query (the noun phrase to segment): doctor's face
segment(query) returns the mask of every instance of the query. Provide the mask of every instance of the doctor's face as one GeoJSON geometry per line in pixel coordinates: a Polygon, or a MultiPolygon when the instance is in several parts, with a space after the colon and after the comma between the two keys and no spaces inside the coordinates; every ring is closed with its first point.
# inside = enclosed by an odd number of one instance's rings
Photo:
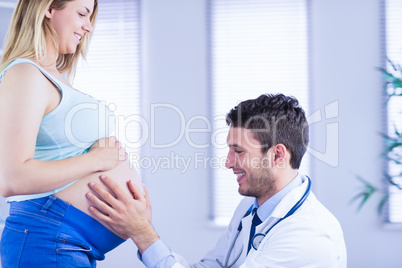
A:
{"type": "Polygon", "coordinates": [[[273,158],[272,151],[270,148],[266,154],[261,154],[261,145],[259,141],[254,138],[254,133],[249,129],[238,127],[230,127],[227,139],[227,143],[229,147],[229,151],[227,156],[226,167],[233,170],[233,172],[237,177],[237,181],[239,185],[239,189],[238,190],[241,195],[256,197],[258,201],[265,201],[272,193],[276,191],[275,180],[272,170],[272,164],[273,158]]]}

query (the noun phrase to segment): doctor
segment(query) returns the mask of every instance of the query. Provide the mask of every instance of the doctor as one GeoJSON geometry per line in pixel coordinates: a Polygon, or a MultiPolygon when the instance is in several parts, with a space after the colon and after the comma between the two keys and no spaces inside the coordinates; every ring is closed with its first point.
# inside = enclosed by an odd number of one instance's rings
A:
{"type": "Polygon", "coordinates": [[[320,203],[312,192],[310,179],[297,171],[308,144],[308,124],[303,110],[296,99],[280,94],[272,95],[266,94],[252,100],[244,101],[230,111],[225,120],[230,127],[227,139],[229,150],[225,167],[232,169],[239,185],[239,194],[246,196],[239,204],[226,231],[218,241],[214,249],[207,253],[200,262],[190,265],[181,257],[170,250],[160,239],[150,223],[150,206],[148,194],[142,195],[140,189],[129,182],[128,185],[133,193],[133,197],[126,195],[110,178],[101,177],[102,181],[116,194],[115,198],[96,184],[90,183],[90,187],[109,204],[103,202],[90,192],[87,196],[95,205],[89,209],[97,219],[106,224],[123,237],[130,237],[139,248],[139,256],[146,267],[295,267],[346,267],[346,250],[341,226],[335,217],[320,203]]]}

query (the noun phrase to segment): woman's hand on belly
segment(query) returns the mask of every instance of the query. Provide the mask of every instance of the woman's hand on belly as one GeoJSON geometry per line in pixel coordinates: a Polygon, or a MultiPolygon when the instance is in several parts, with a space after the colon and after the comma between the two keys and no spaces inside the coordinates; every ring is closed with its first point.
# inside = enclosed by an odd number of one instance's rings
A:
{"type": "Polygon", "coordinates": [[[120,141],[119,141],[114,137],[109,137],[107,138],[101,139],[94,143],[90,148],[87,154],[92,156],[93,161],[97,166],[96,171],[106,171],[112,169],[127,159],[127,154],[125,150],[120,141]]]}

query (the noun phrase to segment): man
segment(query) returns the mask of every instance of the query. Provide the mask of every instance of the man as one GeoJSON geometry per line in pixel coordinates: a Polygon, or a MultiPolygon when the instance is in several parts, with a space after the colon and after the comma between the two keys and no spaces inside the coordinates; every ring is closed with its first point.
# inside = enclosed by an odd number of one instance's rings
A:
{"type": "MultiPolygon", "coordinates": [[[[227,139],[229,150],[225,167],[232,169],[237,178],[240,194],[246,196],[238,206],[227,230],[218,241],[214,249],[207,253],[204,259],[190,267],[347,267],[346,266],[346,250],[341,226],[336,219],[316,198],[310,189],[311,183],[308,177],[297,172],[308,143],[308,124],[303,110],[295,98],[279,95],[262,95],[256,99],[242,102],[228,113],[226,120],[230,127],[227,139]]],[[[95,184],[89,186],[110,205],[101,201],[94,195],[89,192],[88,197],[99,210],[93,207],[90,208],[95,217],[109,226],[121,236],[130,237],[138,247],[141,259],[147,267],[184,267],[189,267],[181,258],[171,252],[158,237],[150,222],[150,208],[148,194],[142,195],[140,189],[129,182],[129,187],[133,193],[134,198],[124,194],[110,178],[103,178],[103,182],[116,193],[117,199],[95,184]]]]}

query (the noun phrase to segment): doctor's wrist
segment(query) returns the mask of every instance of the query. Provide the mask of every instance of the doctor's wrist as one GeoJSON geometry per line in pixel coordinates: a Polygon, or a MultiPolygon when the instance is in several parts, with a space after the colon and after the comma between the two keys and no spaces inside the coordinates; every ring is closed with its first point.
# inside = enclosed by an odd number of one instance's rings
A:
{"type": "Polygon", "coordinates": [[[154,243],[160,239],[158,235],[151,225],[147,225],[142,228],[132,235],[130,237],[136,245],[141,255],[142,253],[154,243]]]}

